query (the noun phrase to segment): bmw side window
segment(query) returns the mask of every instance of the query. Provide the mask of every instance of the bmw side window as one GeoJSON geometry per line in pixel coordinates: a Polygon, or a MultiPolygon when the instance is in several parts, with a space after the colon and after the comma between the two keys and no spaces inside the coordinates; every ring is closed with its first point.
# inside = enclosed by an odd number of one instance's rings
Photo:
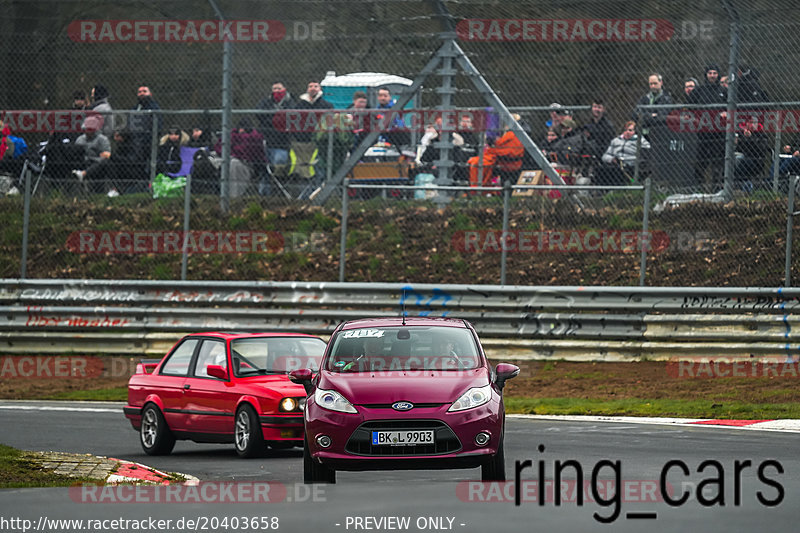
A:
{"type": "Polygon", "coordinates": [[[219,365],[227,370],[227,366],[225,348],[225,343],[222,341],[205,339],[201,345],[196,362],[194,374],[196,377],[218,379],[208,375],[207,370],[208,365],[219,365]]]}
{"type": "Polygon", "coordinates": [[[189,339],[180,344],[173,352],[159,373],[166,375],[183,376],[188,376],[189,367],[193,354],[198,343],[198,339],[189,339]]]}

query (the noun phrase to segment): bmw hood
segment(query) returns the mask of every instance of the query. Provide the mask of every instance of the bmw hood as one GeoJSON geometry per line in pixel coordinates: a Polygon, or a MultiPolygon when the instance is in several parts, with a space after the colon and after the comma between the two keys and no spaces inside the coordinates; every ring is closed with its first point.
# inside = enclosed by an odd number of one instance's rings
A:
{"type": "Polygon", "coordinates": [[[399,401],[407,401],[413,403],[450,403],[456,401],[468,388],[485,386],[490,383],[488,371],[484,368],[465,371],[405,371],[370,373],[337,373],[321,371],[318,388],[328,390],[336,390],[354,405],[377,404],[389,404],[399,401]]]}
{"type": "Polygon", "coordinates": [[[255,376],[246,378],[239,381],[240,386],[251,387],[262,395],[271,396],[270,392],[283,397],[300,397],[305,396],[304,388],[300,385],[292,382],[284,375],[269,375],[265,376],[255,376]]]}

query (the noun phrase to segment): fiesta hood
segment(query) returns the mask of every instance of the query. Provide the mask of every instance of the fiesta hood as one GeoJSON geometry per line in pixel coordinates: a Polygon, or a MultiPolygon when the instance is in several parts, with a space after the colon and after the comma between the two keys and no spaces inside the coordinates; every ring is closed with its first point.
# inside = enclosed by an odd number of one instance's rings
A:
{"type": "Polygon", "coordinates": [[[326,390],[336,390],[354,405],[377,404],[389,404],[399,401],[407,401],[413,403],[450,403],[456,401],[468,388],[485,386],[490,383],[488,371],[484,368],[462,371],[408,371],[345,373],[321,372],[318,388],[326,390]]]}

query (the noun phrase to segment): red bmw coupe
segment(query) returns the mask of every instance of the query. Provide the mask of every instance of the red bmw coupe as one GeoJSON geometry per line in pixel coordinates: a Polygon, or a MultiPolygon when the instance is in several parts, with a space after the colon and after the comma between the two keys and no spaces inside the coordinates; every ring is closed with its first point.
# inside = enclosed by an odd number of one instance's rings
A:
{"type": "Polygon", "coordinates": [[[142,448],[149,455],[170,454],[177,440],[186,439],[198,442],[233,443],[237,454],[243,457],[254,457],[262,454],[267,447],[284,448],[303,445],[303,411],[305,404],[305,392],[301,386],[289,381],[288,372],[300,368],[317,369],[325,348],[325,342],[316,336],[288,333],[197,333],[182,338],[161,361],[142,361],[128,383],[128,403],[124,408],[124,414],[139,433],[142,448]]]}
{"type": "Polygon", "coordinates": [[[314,374],[311,369],[299,369],[289,373],[292,380],[305,386],[308,396],[304,414],[305,428],[304,479],[306,483],[335,482],[335,470],[426,469],[482,467],[482,480],[504,480],[504,409],[502,393],[505,382],[519,373],[519,367],[502,362],[493,369],[487,360],[474,328],[465,320],[424,318],[384,318],[352,321],[341,324],[332,334],[318,373],[314,374]]]}

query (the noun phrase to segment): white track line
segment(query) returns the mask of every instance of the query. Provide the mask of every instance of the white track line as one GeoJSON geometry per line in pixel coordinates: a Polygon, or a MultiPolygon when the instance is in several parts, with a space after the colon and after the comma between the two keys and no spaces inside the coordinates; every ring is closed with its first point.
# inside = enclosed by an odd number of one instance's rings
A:
{"type": "Polygon", "coordinates": [[[719,424],[710,424],[716,419],[700,419],[653,417],[592,416],[570,415],[542,415],[506,414],[510,418],[580,422],[608,422],[638,424],[671,425],[699,427],[707,427],[727,429],[761,430],[766,431],[793,432],[800,432],[800,420],[789,419],[783,420],[773,420],[741,426],[725,425],[722,419],[719,424]]]}

